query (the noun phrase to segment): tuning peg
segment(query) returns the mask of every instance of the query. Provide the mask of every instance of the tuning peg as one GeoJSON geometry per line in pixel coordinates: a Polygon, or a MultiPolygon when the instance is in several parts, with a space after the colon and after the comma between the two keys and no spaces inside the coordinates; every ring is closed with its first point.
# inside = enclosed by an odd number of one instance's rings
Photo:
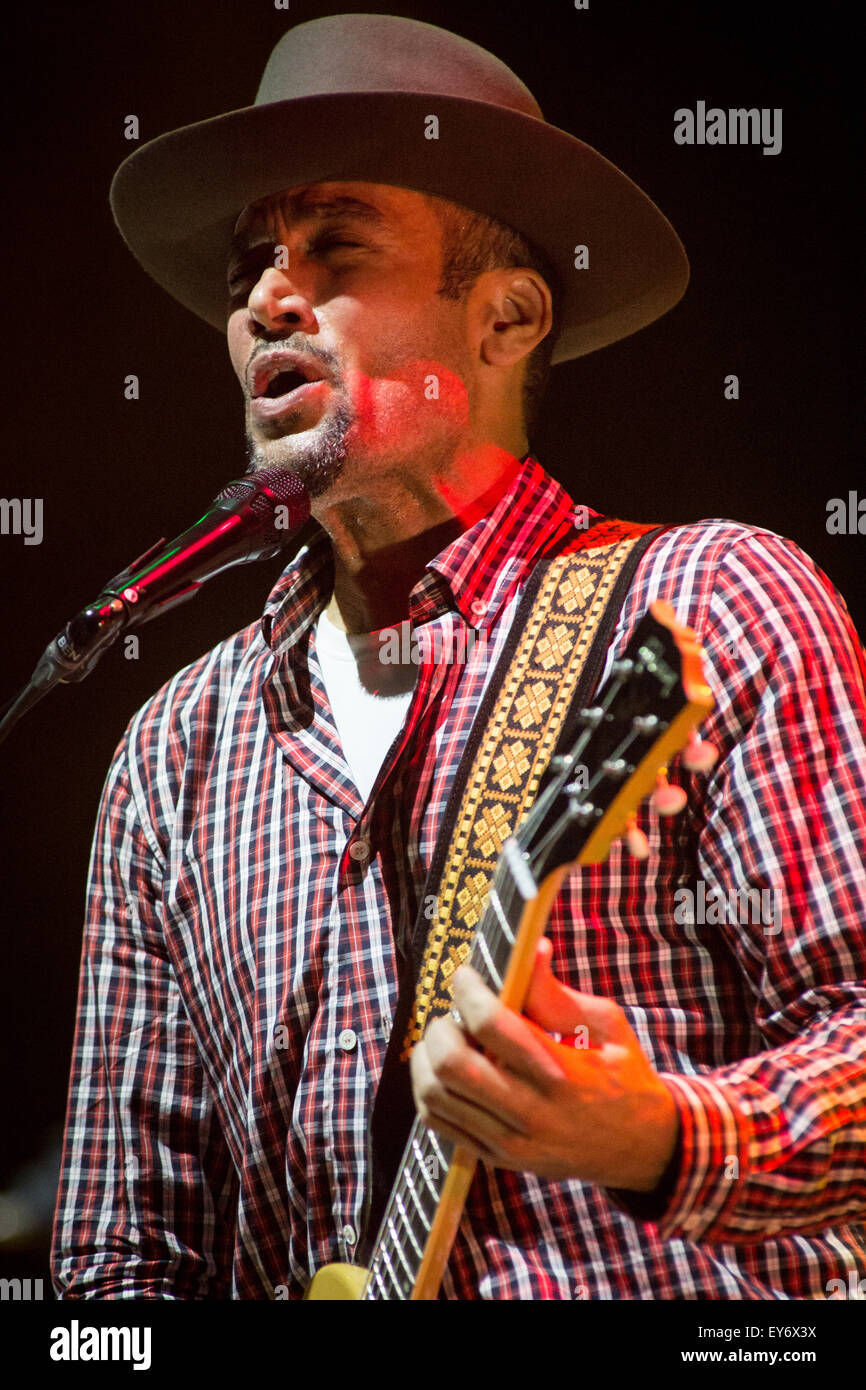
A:
{"type": "Polygon", "coordinates": [[[701,739],[694,729],[690,733],[687,743],[682,754],[682,763],[688,770],[701,773],[708,772],[714,765],[718,758],[718,749],[710,741],[701,739]]]}
{"type": "Polygon", "coordinates": [[[663,768],[658,773],[656,787],[651,796],[651,803],[660,815],[674,815],[682,811],[687,801],[687,794],[683,789],[668,782],[666,774],[667,769],[663,768]]]}
{"type": "Polygon", "coordinates": [[[632,857],[641,860],[648,858],[649,854],[649,842],[644,832],[637,827],[636,817],[633,813],[627,820],[625,827],[625,840],[628,851],[632,857]]]}

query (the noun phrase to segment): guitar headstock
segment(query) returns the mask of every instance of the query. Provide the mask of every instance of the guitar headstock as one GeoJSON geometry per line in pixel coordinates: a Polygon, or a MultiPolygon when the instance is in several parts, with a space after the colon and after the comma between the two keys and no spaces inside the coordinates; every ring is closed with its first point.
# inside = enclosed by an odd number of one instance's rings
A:
{"type": "Polygon", "coordinates": [[[636,808],[650,794],[660,814],[673,814],[685,805],[685,793],[665,781],[668,760],[685,748],[684,763],[695,770],[708,771],[715,761],[716,749],[695,737],[695,729],[713,707],[714,701],[703,675],[703,652],[693,630],[678,623],[671,603],[656,599],[637,627],[624,653],[613,665],[610,676],[589,707],[574,712],[566,722],[557,751],[552,759],[541,794],[515,835],[528,857],[536,883],[564,865],[597,863],[606,859],[613,841],[626,833],[631,851],[641,858],[647,845],[632,823],[636,808]]]}

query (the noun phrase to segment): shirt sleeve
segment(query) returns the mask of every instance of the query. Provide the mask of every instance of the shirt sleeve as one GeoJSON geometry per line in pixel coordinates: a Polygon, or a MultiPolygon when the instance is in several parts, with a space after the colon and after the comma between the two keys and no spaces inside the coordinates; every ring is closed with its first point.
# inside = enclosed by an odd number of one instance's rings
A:
{"type": "MultiPolygon", "coordinates": [[[[718,926],[745,977],[757,1042],[753,1054],[702,1074],[661,1073],[677,1104],[681,1129],[674,1161],[654,1194],[606,1190],[611,1203],[638,1219],[653,1221],[661,1238],[747,1244],[780,1234],[809,1233],[866,1216],[866,705],[863,652],[843,601],[827,578],[795,544],[771,533],[754,533],[726,551],[718,567],[699,631],[705,647],[707,677],[716,700],[713,735],[723,754],[706,786],[697,851],[697,873],[704,881],[707,902],[717,903],[718,926]],[[758,913],[739,896],[743,890],[757,890],[771,910],[758,913]]],[[[673,763],[670,780],[688,781],[673,763]]]]}
{"type": "Polygon", "coordinates": [[[235,1175],[183,1005],[162,929],[161,904],[162,863],[158,838],[131,791],[129,728],[115,755],[102,794],[90,861],[78,1002],[62,1160],[51,1252],[52,1281],[60,1299],[205,1299],[230,1297],[235,1175]]]}

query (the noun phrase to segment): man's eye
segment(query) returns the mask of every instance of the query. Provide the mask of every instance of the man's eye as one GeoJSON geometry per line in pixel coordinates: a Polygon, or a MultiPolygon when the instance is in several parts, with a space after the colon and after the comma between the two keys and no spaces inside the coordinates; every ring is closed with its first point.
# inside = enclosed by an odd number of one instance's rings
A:
{"type": "MultiPolygon", "coordinates": [[[[239,298],[246,298],[250,294],[252,287],[260,277],[265,267],[261,266],[243,275],[234,276],[229,280],[228,291],[229,301],[233,302],[239,298]]],[[[325,252],[337,249],[365,249],[365,244],[333,237],[314,242],[310,248],[314,252],[325,252]]]]}
{"type": "Polygon", "coordinates": [[[254,285],[260,277],[262,272],[259,267],[248,269],[238,268],[227,277],[228,293],[233,299],[241,294],[248,295],[254,285]]]}

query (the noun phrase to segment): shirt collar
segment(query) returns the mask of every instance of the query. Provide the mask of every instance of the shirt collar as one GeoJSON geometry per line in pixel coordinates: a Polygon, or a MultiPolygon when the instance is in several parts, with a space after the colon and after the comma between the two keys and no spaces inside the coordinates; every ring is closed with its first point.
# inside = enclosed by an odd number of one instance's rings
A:
{"type": "Polygon", "coordinates": [[[283,572],[269,595],[260,622],[261,631],[265,642],[275,652],[294,645],[311,625],[328,602],[333,589],[333,552],[328,535],[322,528],[316,527],[309,542],[300,549],[283,572]]]}
{"type": "MultiPolygon", "coordinates": [[[[530,454],[518,462],[489,513],[473,523],[426,565],[424,575],[410,593],[409,615],[415,626],[455,607],[469,627],[485,627],[495,619],[512,587],[530,570],[539,556],[574,527],[575,505],[563,487],[551,477],[530,454]]],[[[317,527],[309,543],[302,548],[281,575],[268,598],[260,624],[265,642],[276,652],[297,642],[328,602],[333,589],[333,554],[327,532],[317,527]]],[[[586,509],[590,518],[598,513],[586,509]]]]}
{"type": "Polygon", "coordinates": [[[568,493],[552,478],[530,454],[517,464],[493,510],[470,526],[426,565],[427,573],[410,595],[410,617],[418,623],[434,615],[443,584],[452,602],[470,627],[485,626],[494,619],[511,589],[532,568],[539,555],[574,527],[574,504],[568,493]]]}

